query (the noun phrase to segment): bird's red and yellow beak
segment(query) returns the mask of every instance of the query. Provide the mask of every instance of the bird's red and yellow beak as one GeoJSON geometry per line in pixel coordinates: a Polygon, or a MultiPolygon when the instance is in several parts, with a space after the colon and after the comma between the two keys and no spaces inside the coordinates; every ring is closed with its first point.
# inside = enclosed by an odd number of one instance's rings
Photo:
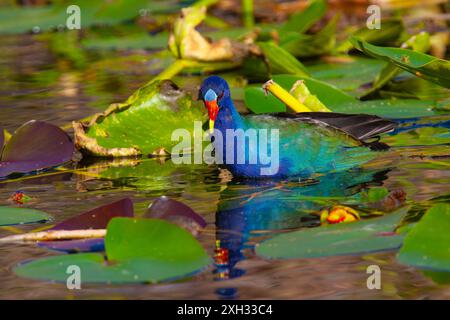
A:
{"type": "Polygon", "coordinates": [[[208,110],[209,116],[209,127],[210,133],[213,133],[214,131],[214,126],[215,120],[217,116],[219,109],[217,102],[217,99],[216,99],[208,101],[206,99],[205,101],[205,105],[208,110]]]}

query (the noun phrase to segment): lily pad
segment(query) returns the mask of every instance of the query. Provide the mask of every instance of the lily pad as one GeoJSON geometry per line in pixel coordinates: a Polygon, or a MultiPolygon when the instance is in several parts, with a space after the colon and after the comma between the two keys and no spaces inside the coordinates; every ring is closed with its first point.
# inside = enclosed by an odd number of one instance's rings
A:
{"type": "Polygon", "coordinates": [[[138,90],[123,104],[112,105],[105,112],[95,115],[89,123],[74,122],[75,138],[75,144],[84,152],[96,156],[105,156],[109,157],[120,156],[132,156],[152,153],[161,148],[170,150],[180,141],[172,141],[171,136],[174,130],[185,129],[192,133],[194,126],[194,121],[204,121],[205,110],[194,103],[190,96],[178,89],[174,83],[168,80],[151,82],[138,90]]]}
{"type": "Polygon", "coordinates": [[[405,239],[404,244],[398,254],[397,259],[402,263],[419,268],[450,272],[450,236],[449,232],[450,224],[450,204],[441,203],[435,205],[427,211],[421,219],[408,234],[405,239]]]}
{"type": "Polygon", "coordinates": [[[274,96],[270,94],[265,94],[264,90],[260,87],[247,87],[244,91],[244,98],[245,104],[252,112],[257,114],[279,112],[286,112],[287,106],[274,96]]]}
{"type": "Polygon", "coordinates": [[[386,63],[380,60],[362,57],[339,56],[329,61],[320,61],[312,65],[308,65],[308,69],[310,72],[312,77],[330,84],[343,91],[353,96],[358,96],[366,90],[365,85],[375,80],[375,76],[380,72],[386,63]]]}
{"type": "Polygon", "coordinates": [[[190,231],[193,235],[197,235],[199,230],[205,227],[207,223],[204,219],[191,208],[185,204],[181,202],[169,198],[165,196],[161,196],[154,201],[148,208],[145,213],[143,217],[163,219],[164,220],[170,221],[190,231]]]}
{"type": "MultiPolygon", "coordinates": [[[[197,183],[197,187],[199,177],[210,172],[215,169],[208,168],[206,164],[175,164],[171,159],[161,158],[163,159],[153,158],[134,159],[128,158],[117,158],[113,159],[103,159],[99,161],[95,161],[90,167],[87,167],[87,171],[103,179],[108,179],[116,186],[125,189],[141,190],[147,192],[151,191],[151,196],[163,196],[172,189],[175,183],[177,188],[184,190],[190,186],[178,182],[181,177],[186,177],[193,181],[192,184],[197,183]]],[[[81,183],[91,178],[88,177],[79,177],[81,183]]]]}
{"type": "Polygon", "coordinates": [[[376,99],[378,100],[358,101],[339,105],[334,108],[333,111],[347,113],[362,113],[376,115],[389,118],[394,118],[398,119],[405,118],[411,118],[431,116],[436,114],[434,108],[436,105],[436,101],[428,100],[404,99],[376,99]]]}
{"type": "Polygon", "coordinates": [[[71,160],[73,156],[74,146],[68,135],[61,129],[51,124],[41,121],[35,121],[33,120],[26,123],[17,129],[3,149],[0,160],[0,177],[5,177],[14,173],[28,173],[49,168],[58,166],[71,160]]]}
{"type": "Polygon", "coordinates": [[[40,223],[45,222],[51,219],[49,215],[44,212],[38,210],[27,208],[21,208],[0,206],[0,226],[5,226],[25,224],[34,223],[40,223]]]}
{"type": "Polygon", "coordinates": [[[92,229],[105,229],[110,221],[112,219],[116,217],[134,217],[133,204],[129,198],[125,198],[115,202],[105,205],[99,207],[91,210],[75,217],[70,218],[56,225],[49,230],[69,230],[92,229]]]}
{"type": "Polygon", "coordinates": [[[399,48],[383,47],[376,46],[356,38],[352,38],[352,42],[357,49],[370,56],[387,61],[406,71],[410,72],[418,77],[423,78],[447,88],[450,88],[450,61],[437,58],[433,56],[411,50],[399,48]]]}
{"type": "MultiPolygon", "coordinates": [[[[68,219],[56,225],[48,230],[71,230],[94,229],[106,229],[107,226],[110,220],[115,217],[134,217],[133,204],[129,197],[110,204],[99,207],[77,216],[68,219]]],[[[81,252],[104,251],[104,239],[100,238],[96,239],[69,240],[57,241],[44,241],[38,242],[39,246],[58,251],[71,252],[81,252]]]]}
{"type": "Polygon", "coordinates": [[[162,220],[150,219],[114,218],[108,226],[106,240],[105,238],[107,261],[102,254],[89,253],[55,256],[36,260],[19,265],[13,270],[20,276],[40,280],[66,282],[70,274],[66,273],[68,266],[77,265],[81,271],[81,285],[88,283],[108,283],[112,284],[133,283],[150,283],[173,280],[193,275],[209,265],[210,259],[200,243],[187,231],[175,225],[162,220]]]}
{"type": "Polygon", "coordinates": [[[404,236],[393,233],[396,227],[408,211],[410,207],[403,207],[393,213],[380,218],[370,219],[362,221],[344,224],[334,225],[330,225],[287,233],[276,236],[263,242],[256,247],[256,253],[263,257],[277,259],[300,258],[312,258],[343,255],[353,255],[395,249],[400,247],[404,236]]]}

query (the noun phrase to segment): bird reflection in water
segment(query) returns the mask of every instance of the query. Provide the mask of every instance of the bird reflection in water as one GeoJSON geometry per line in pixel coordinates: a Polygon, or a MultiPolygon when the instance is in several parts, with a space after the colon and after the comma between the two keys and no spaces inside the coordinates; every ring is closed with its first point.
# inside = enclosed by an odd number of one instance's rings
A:
{"type": "MultiPolygon", "coordinates": [[[[314,227],[320,225],[320,216],[311,213],[319,211],[322,207],[336,203],[336,198],[345,198],[355,195],[370,186],[379,186],[387,177],[388,170],[378,171],[372,170],[356,169],[351,171],[332,173],[318,177],[314,180],[296,181],[279,181],[263,180],[231,181],[221,193],[216,214],[216,242],[215,259],[216,265],[215,276],[216,280],[224,280],[238,277],[244,275],[245,271],[235,266],[247,256],[251,255],[255,244],[275,231],[294,229],[305,227],[314,227]]],[[[229,298],[232,291],[232,297],[237,294],[230,288],[223,288],[216,291],[222,298],[229,298]],[[223,291],[228,294],[222,296],[223,291]]]]}

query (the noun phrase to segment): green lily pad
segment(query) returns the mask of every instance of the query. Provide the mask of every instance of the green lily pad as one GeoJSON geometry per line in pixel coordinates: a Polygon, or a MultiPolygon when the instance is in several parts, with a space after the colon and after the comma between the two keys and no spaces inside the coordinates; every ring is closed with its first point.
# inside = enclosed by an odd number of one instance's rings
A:
{"type": "Polygon", "coordinates": [[[66,269],[72,265],[79,266],[81,273],[81,283],[110,283],[114,284],[129,283],[150,283],[173,280],[193,275],[209,265],[210,259],[200,243],[187,231],[174,224],[158,219],[115,218],[108,225],[105,241],[107,260],[100,254],[72,254],[44,258],[21,264],[14,269],[15,273],[24,277],[41,280],[65,282],[69,276],[66,269]]]}
{"type": "Polygon", "coordinates": [[[244,91],[244,100],[247,107],[254,113],[259,114],[263,113],[282,112],[286,112],[286,105],[274,96],[270,94],[266,95],[261,87],[247,87],[244,91]]]}
{"type": "Polygon", "coordinates": [[[352,42],[357,49],[370,56],[390,62],[398,67],[411,73],[417,76],[438,84],[446,88],[450,88],[450,61],[437,58],[433,56],[411,50],[399,48],[383,47],[376,46],[356,38],[352,38],[352,42]]]}
{"type": "Polygon", "coordinates": [[[0,226],[5,226],[25,224],[34,223],[44,222],[49,220],[52,218],[44,212],[38,210],[27,208],[21,208],[0,206],[0,226]]]}
{"type": "Polygon", "coordinates": [[[377,99],[379,100],[359,101],[338,105],[332,111],[347,113],[360,113],[371,114],[391,118],[410,118],[430,116],[437,114],[433,107],[437,106],[435,101],[427,100],[405,99],[377,99]]]}
{"type": "Polygon", "coordinates": [[[431,269],[439,271],[445,271],[450,272],[450,236],[449,232],[450,224],[450,204],[440,203],[430,208],[417,224],[408,234],[405,239],[404,244],[398,254],[397,259],[402,263],[425,269],[431,269]]]}
{"type": "Polygon", "coordinates": [[[267,258],[279,259],[298,258],[312,258],[342,255],[352,255],[395,249],[401,246],[403,239],[403,235],[391,234],[408,211],[410,207],[403,207],[393,213],[380,218],[371,219],[357,222],[333,225],[328,225],[321,227],[306,229],[279,235],[263,242],[256,247],[256,253],[261,256],[267,258]]]}
{"type": "Polygon", "coordinates": [[[187,231],[175,225],[159,219],[143,219],[115,218],[110,221],[105,241],[106,252],[109,260],[114,261],[120,261],[139,258],[151,258],[156,260],[176,262],[203,261],[208,261],[206,252],[197,240],[187,231]]]}
{"type": "Polygon", "coordinates": [[[88,124],[74,122],[75,138],[75,143],[83,152],[97,156],[132,156],[152,153],[161,147],[169,151],[180,141],[172,141],[171,136],[174,130],[185,129],[192,134],[194,127],[194,121],[204,121],[205,109],[194,103],[191,97],[176,87],[174,83],[168,80],[152,82],[137,90],[125,103],[113,105],[104,112],[94,116],[88,124]]]}
{"type": "Polygon", "coordinates": [[[367,84],[375,80],[375,76],[380,72],[385,64],[385,62],[374,59],[356,57],[342,56],[341,61],[335,62],[325,62],[321,61],[312,65],[308,65],[308,68],[313,78],[326,82],[345,92],[354,96],[357,96],[363,92],[362,86],[367,84]]]}

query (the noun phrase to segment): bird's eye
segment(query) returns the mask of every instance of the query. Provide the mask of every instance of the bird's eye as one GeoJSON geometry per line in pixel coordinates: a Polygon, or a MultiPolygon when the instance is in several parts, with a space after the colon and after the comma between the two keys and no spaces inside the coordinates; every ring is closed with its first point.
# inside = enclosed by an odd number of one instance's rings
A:
{"type": "Polygon", "coordinates": [[[219,100],[223,97],[224,93],[225,92],[222,92],[219,94],[217,99],[219,100]]]}

